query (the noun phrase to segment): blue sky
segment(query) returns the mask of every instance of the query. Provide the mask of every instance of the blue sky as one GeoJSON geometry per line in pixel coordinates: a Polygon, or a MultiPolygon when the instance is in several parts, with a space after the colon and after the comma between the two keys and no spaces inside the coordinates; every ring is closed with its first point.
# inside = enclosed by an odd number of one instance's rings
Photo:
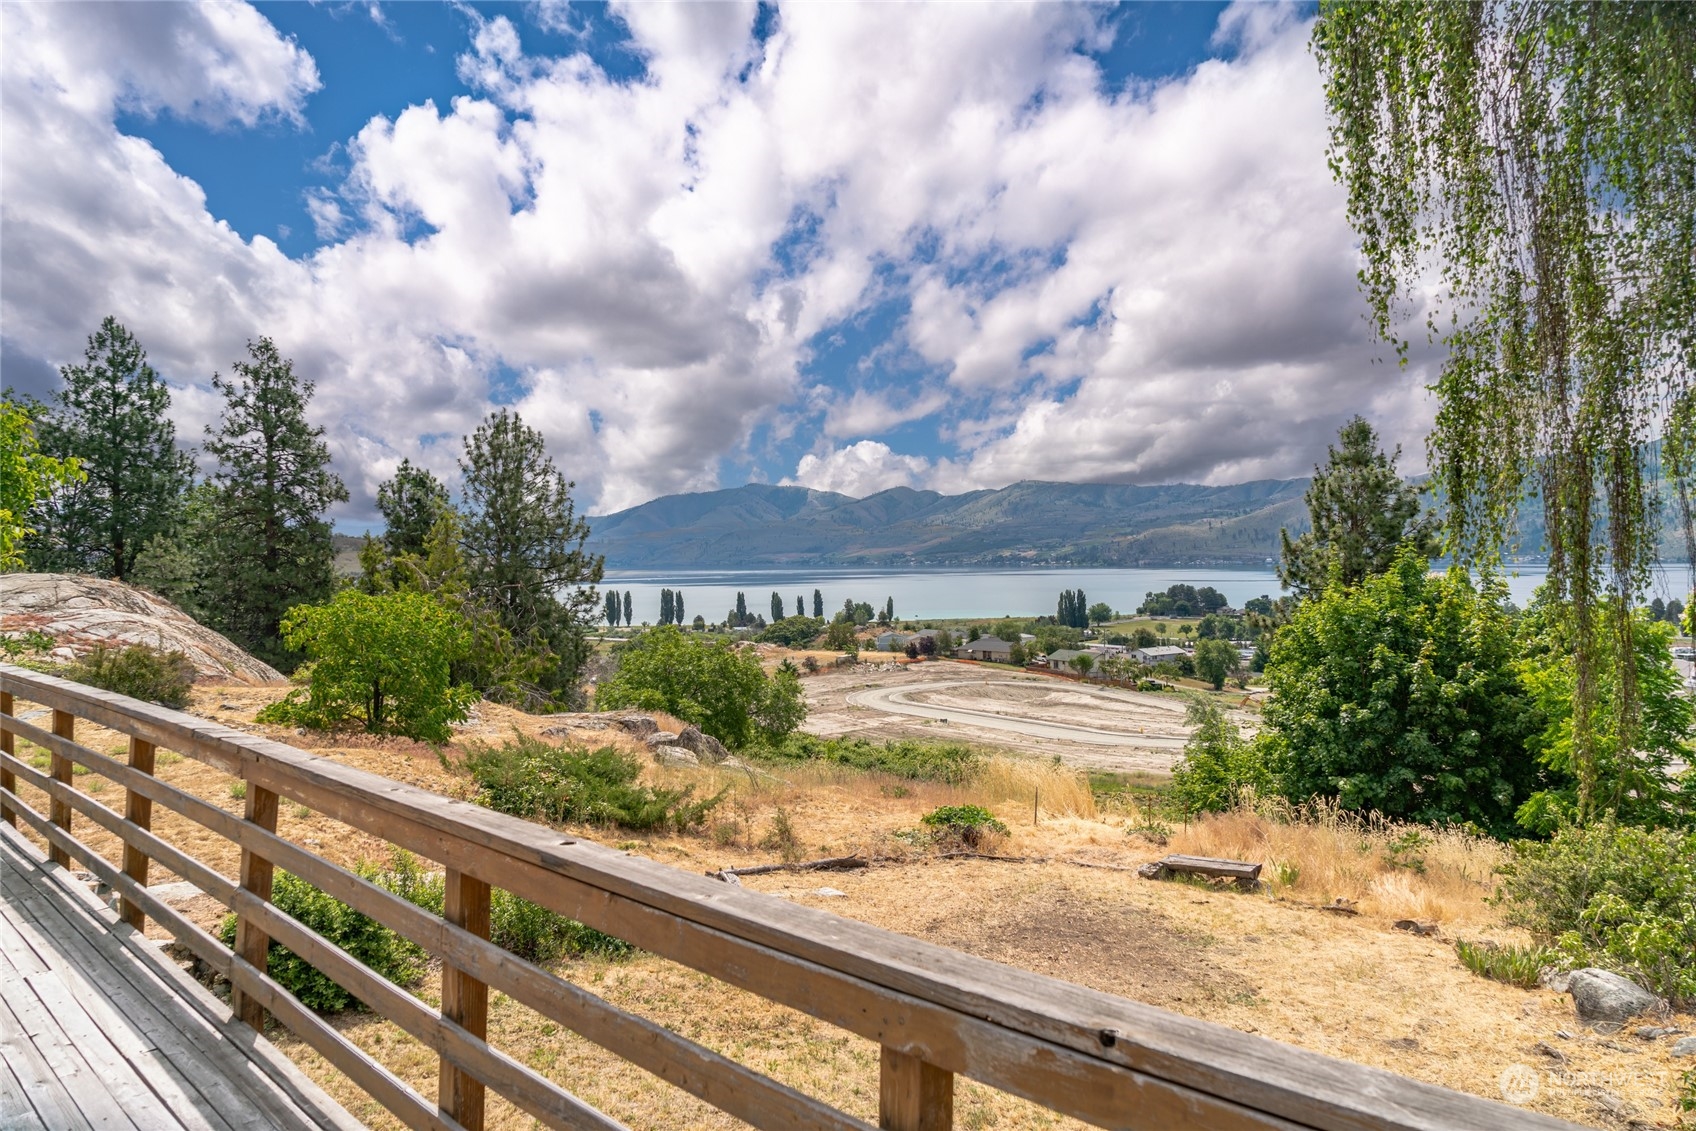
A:
{"type": "Polygon", "coordinates": [[[1032,478],[1125,482],[1230,481],[1306,473],[1341,420],[1359,410],[1413,449],[1429,412],[1419,377],[1378,367],[1353,283],[1354,247],[1324,162],[1325,126],[1303,7],[1268,4],[870,6],[264,3],[216,9],[177,4],[6,6],[0,28],[6,161],[0,207],[0,360],[8,383],[42,396],[106,312],[130,325],[173,386],[181,436],[192,442],[218,409],[208,381],[264,333],[318,386],[313,408],[353,496],[337,519],[348,528],[369,520],[375,487],[406,456],[452,478],[457,440],[495,405],[511,405],[541,430],[592,512],[674,492],[769,480],[862,494],[897,484],[956,491],[1032,478]]]}

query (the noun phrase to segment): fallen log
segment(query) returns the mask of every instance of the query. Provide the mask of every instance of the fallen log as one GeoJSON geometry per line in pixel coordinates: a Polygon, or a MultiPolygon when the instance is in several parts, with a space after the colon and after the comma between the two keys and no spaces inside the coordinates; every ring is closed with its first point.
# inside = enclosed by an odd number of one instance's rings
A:
{"type": "Polygon", "coordinates": [[[722,869],[707,872],[708,876],[721,879],[732,876],[746,876],[785,872],[818,871],[846,871],[863,869],[869,867],[869,860],[857,854],[847,856],[827,858],[807,862],[777,863],[722,869]]]}
{"type": "Polygon", "coordinates": [[[1242,861],[1175,854],[1138,868],[1139,874],[1150,879],[1163,879],[1175,874],[1196,874],[1216,878],[1231,879],[1246,890],[1254,890],[1258,885],[1262,864],[1242,861]]]}

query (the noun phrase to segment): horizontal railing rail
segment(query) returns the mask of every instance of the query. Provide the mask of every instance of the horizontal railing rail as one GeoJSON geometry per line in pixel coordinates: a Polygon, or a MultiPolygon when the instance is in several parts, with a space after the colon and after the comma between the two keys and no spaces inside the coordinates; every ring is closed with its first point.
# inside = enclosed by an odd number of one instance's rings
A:
{"type": "Polygon", "coordinates": [[[138,928],[149,915],[231,985],[235,1013],[257,1029],[266,1011],[409,1127],[480,1130],[487,1086],[550,1128],[607,1128],[621,1126],[486,1039],[490,988],[732,1116],[762,1128],[865,1129],[864,1122],[514,956],[488,941],[490,890],[498,887],[659,955],[880,1044],[879,1127],[916,1131],[952,1127],[954,1076],[962,1075],[1088,1123],[1108,1128],[1551,1129],[1569,1124],[964,954],[563,835],[556,830],[364,772],[336,760],[105,691],[0,663],[0,820],[28,825],[62,865],[74,859],[117,892],[122,916],[138,928]],[[433,1010],[270,903],[272,875],[279,866],[422,946],[443,963],[442,1008],[433,1010]],[[280,942],[441,1058],[434,1104],[297,1001],[264,971],[270,941],[280,942]],[[446,868],[445,911],[432,914],[276,833],[277,803],[284,797],[446,868]],[[146,890],[151,860],[202,889],[238,917],[234,946],[229,948],[146,890]],[[161,780],[152,771],[161,748],[192,758],[247,783],[241,818],[161,780]],[[234,881],[151,831],[158,805],[239,846],[240,876],[234,881]],[[71,834],[78,814],[122,840],[124,866],[116,868],[71,834]],[[127,763],[75,741],[78,717],[130,737],[127,763]],[[124,788],[123,814],[74,787],[74,765],[124,788]],[[46,773],[15,756],[16,737],[38,745],[51,755],[46,773]],[[51,729],[15,717],[18,699],[52,711],[51,729]],[[20,781],[47,795],[45,817],[18,795],[20,781]]]}

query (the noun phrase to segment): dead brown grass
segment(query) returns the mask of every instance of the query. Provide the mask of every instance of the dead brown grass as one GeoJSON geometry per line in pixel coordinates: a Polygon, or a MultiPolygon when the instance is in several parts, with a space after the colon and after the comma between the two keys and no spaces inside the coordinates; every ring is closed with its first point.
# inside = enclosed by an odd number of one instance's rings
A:
{"type": "MultiPolygon", "coordinates": [[[[1040,761],[1005,759],[968,788],[914,782],[832,766],[650,768],[651,779],[726,794],[709,827],[687,835],[580,828],[570,830],[694,872],[775,859],[768,836],[781,809],[804,856],[862,852],[883,862],[861,873],[751,876],[746,886],[914,936],[1325,1053],[1496,1099],[1502,1070],[1523,1063],[1543,1073],[1537,1110],[1602,1126],[1672,1125],[1676,1066],[1661,1044],[1599,1038],[1577,1027],[1566,997],[1479,980],[1461,968],[1448,941],[1389,929],[1395,918],[1435,919],[1447,934],[1509,938],[1486,899],[1499,849],[1488,841],[1426,830],[1410,849],[1405,827],[1316,810],[1302,815],[1263,807],[1192,822],[1160,845],[1127,832],[1125,815],[1098,814],[1079,775],[1040,761]],[[1027,863],[936,859],[919,818],[940,804],[986,804],[1010,826],[1003,852],[1027,863]],[[1170,850],[1264,861],[1274,890],[1258,895],[1138,879],[1131,869],[1170,850]],[[1359,916],[1333,916],[1315,908],[1338,897],[1358,901],[1359,916]],[[1536,1048],[1557,1047],[1567,1059],[1557,1070],[1536,1048]]],[[[869,1042],[650,954],[622,963],[567,961],[557,972],[616,1003],[868,1120],[875,1120],[877,1051],[869,1042]]],[[[491,1041],[634,1128],[734,1127],[735,1121],[608,1055],[559,1025],[496,994],[491,1011],[491,1041]]],[[[418,745],[379,740],[313,747],[346,763],[446,793],[467,796],[467,781],[418,745]]],[[[341,1031],[431,1098],[438,1062],[427,1048],[367,1013],[337,1017],[341,1031]]],[[[386,844],[284,801],[280,833],[343,865],[387,856],[386,844]]],[[[1017,1129],[1075,1125],[984,1086],[959,1083],[957,1125],[1017,1129]]],[[[253,711],[286,688],[197,688],[194,713],[295,742],[320,740],[250,723],[253,711]]],[[[398,1126],[307,1048],[279,1033],[278,1044],[373,1128],[398,1126]]],[[[237,866],[233,845],[156,808],[159,834],[229,876],[237,866]]],[[[241,811],[228,777],[188,759],[162,762],[159,776],[231,812],[241,811]]],[[[550,728],[550,721],[484,703],[466,734],[489,741],[550,728]]],[[[121,789],[83,774],[75,782],[103,804],[121,809],[121,789]]],[[[115,861],[117,840],[79,817],[76,834],[115,861]]],[[[99,750],[121,750],[121,736],[79,722],[78,738],[99,750]]],[[[497,1099],[488,1125],[502,1131],[530,1126],[529,1119],[497,1099]]],[[[642,749],[621,732],[583,728],[579,741],[642,749]]],[[[204,897],[185,909],[204,925],[214,926],[223,909],[204,897]]],[[[415,992],[428,1003],[438,1001],[439,977],[433,972],[415,992]]]]}

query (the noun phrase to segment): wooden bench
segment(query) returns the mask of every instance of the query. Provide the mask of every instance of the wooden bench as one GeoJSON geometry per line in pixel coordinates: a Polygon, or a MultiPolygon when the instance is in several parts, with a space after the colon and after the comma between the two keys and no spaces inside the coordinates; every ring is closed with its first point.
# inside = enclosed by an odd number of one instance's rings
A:
{"type": "Polygon", "coordinates": [[[1139,868],[1139,874],[1151,879],[1164,879],[1176,874],[1191,874],[1230,879],[1246,890],[1256,890],[1263,864],[1232,860],[1175,854],[1139,868]]]}

